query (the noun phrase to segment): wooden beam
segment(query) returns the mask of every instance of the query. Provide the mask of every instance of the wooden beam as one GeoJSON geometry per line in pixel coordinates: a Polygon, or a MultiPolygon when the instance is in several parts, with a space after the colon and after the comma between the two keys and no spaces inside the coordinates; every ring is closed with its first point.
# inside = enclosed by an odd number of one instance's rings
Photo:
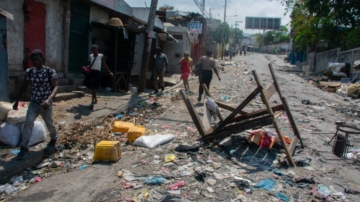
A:
{"type": "Polygon", "coordinates": [[[205,130],[203,125],[197,113],[197,112],[193,106],[192,102],[187,97],[185,93],[181,90],[180,89],[180,94],[182,97],[187,108],[189,112],[191,117],[192,117],[193,121],[199,132],[201,136],[204,136],[205,134],[205,130]]]}
{"type": "MultiPolygon", "coordinates": [[[[235,111],[236,109],[236,108],[225,104],[221,102],[215,101],[217,105],[221,108],[225,109],[229,111],[235,111]]],[[[249,113],[242,111],[240,112],[239,113],[239,114],[246,115],[249,113]]]]}
{"type": "Polygon", "coordinates": [[[235,116],[247,106],[249,102],[256,97],[259,92],[261,92],[262,88],[261,86],[258,86],[235,110],[223,121],[218,123],[214,128],[214,133],[217,133],[223,129],[235,116]]]}
{"type": "Polygon", "coordinates": [[[269,100],[272,96],[275,92],[276,94],[276,89],[274,83],[266,89],[264,93],[267,100],[269,100]]]}
{"type": "Polygon", "coordinates": [[[299,140],[302,148],[304,148],[304,144],[301,137],[300,133],[297,127],[296,123],[290,110],[286,99],[283,96],[282,99],[281,99],[284,105],[285,111],[287,115],[291,126],[295,135],[299,140]]]}
{"type": "MultiPolygon", "coordinates": [[[[206,84],[201,85],[203,86],[203,89],[205,93],[208,97],[212,98],[212,97],[206,85],[206,84]]],[[[223,122],[223,118],[221,114],[220,110],[218,110],[218,114],[217,114],[221,122],[222,120],[223,122]]]]}
{"type": "MultiPolygon", "coordinates": [[[[260,116],[262,116],[268,114],[268,113],[267,109],[261,109],[263,110],[258,110],[254,112],[248,113],[246,114],[248,115],[243,115],[235,117],[231,122],[237,122],[248,119],[253,118],[260,116]]],[[[272,109],[275,112],[282,111],[284,109],[283,106],[284,105],[275,105],[277,106],[273,106],[272,109]]]]}
{"type": "MultiPolygon", "coordinates": [[[[296,166],[293,160],[292,155],[289,151],[289,150],[285,141],[283,137],[280,129],[278,124],[271,107],[268,101],[265,96],[264,90],[262,88],[261,90],[261,97],[263,102],[266,106],[267,110],[268,110],[269,114],[273,116],[273,124],[279,137],[279,138],[284,149],[289,163],[290,163],[291,166],[296,167],[296,166]]],[[[252,72],[256,82],[258,86],[262,86],[256,71],[254,69],[252,72]]],[[[274,83],[275,85],[275,80],[274,83]]]]}
{"type": "Polygon", "coordinates": [[[214,134],[216,133],[210,133],[210,134],[203,137],[205,142],[210,142],[216,139],[220,139],[225,138],[232,135],[232,134],[240,132],[247,130],[256,128],[260,128],[267,125],[271,124],[273,122],[272,117],[266,117],[268,118],[263,118],[235,124],[226,126],[221,132],[214,134]]]}
{"type": "Polygon", "coordinates": [[[290,153],[293,155],[295,150],[295,148],[298,142],[298,138],[295,136],[291,142],[289,148],[290,153]]]}
{"type": "Polygon", "coordinates": [[[274,82],[273,84],[276,89],[276,90],[278,93],[281,100],[282,96],[283,98],[282,93],[279,87],[277,79],[275,75],[275,72],[274,71],[271,63],[268,64],[270,71],[270,72],[274,82]]]}

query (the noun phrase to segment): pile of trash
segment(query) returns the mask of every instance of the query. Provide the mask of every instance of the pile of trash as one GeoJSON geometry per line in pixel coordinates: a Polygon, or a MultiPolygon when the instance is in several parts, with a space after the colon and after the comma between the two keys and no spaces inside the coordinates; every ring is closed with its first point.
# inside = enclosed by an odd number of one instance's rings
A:
{"type": "MultiPolygon", "coordinates": [[[[18,110],[12,110],[13,104],[5,102],[0,102],[0,142],[11,147],[15,147],[19,145],[23,131],[24,131],[27,109],[27,103],[21,101],[19,104],[18,110]]],[[[41,119],[37,119],[34,123],[33,129],[32,131],[32,135],[29,141],[28,146],[30,147],[42,142],[46,141],[46,131],[44,123],[41,119]]]]}

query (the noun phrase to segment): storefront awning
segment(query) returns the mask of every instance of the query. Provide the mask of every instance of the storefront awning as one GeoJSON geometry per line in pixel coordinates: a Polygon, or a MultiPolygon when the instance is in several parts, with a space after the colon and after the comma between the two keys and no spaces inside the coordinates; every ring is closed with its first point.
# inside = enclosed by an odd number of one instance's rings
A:
{"type": "Polygon", "coordinates": [[[159,38],[161,39],[159,40],[166,41],[173,41],[177,43],[178,43],[178,40],[176,39],[170,34],[166,32],[161,32],[159,33],[158,34],[159,38]]]}

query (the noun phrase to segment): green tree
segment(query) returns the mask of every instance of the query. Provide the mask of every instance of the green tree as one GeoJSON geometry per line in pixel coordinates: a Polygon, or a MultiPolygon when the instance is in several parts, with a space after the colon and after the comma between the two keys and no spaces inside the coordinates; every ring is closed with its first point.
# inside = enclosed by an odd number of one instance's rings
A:
{"type": "Polygon", "coordinates": [[[235,43],[240,43],[240,42],[243,37],[243,31],[238,28],[235,28],[231,29],[231,35],[233,39],[234,37],[235,43]]]}
{"type": "Polygon", "coordinates": [[[218,25],[216,29],[212,32],[212,36],[213,40],[214,40],[218,43],[222,43],[222,39],[224,38],[224,35],[226,39],[225,43],[229,43],[229,39],[230,37],[231,31],[230,27],[228,23],[222,23],[218,25]]]}
{"type": "Polygon", "coordinates": [[[346,41],[354,38],[348,35],[353,32],[356,27],[360,25],[360,0],[280,0],[286,7],[287,12],[291,12],[291,27],[294,34],[293,36],[296,46],[301,49],[309,47],[313,50],[332,49],[332,48],[341,47],[342,49],[346,49],[350,48],[351,42],[346,41]]]}

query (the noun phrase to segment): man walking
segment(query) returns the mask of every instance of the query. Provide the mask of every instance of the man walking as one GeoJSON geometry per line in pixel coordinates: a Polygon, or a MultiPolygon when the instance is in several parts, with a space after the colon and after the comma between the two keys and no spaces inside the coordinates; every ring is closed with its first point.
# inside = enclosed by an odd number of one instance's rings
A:
{"type": "Polygon", "coordinates": [[[159,47],[156,48],[156,53],[154,56],[154,60],[153,77],[154,87],[155,89],[154,94],[157,94],[159,91],[158,85],[158,81],[157,77],[159,77],[159,81],[161,90],[164,91],[164,71],[168,72],[168,61],[167,56],[163,53],[161,52],[161,48],[159,47]]]}
{"type": "Polygon", "coordinates": [[[29,107],[27,111],[26,119],[24,129],[21,140],[20,145],[21,150],[17,157],[20,160],[25,158],[29,154],[28,144],[31,136],[34,122],[40,113],[50,133],[51,140],[43,151],[43,156],[48,156],[52,155],[55,151],[55,146],[57,139],[57,134],[53,120],[52,116],[53,114],[52,101],[57,91],[57,75],[55,70],[51,68],[44,65],[45,59],[42,51],[38,50],[34,50],[31,54],[30,58],[35,66],[26,70],[26,71],[24,80],[15,103],[14,102],[13,109],[17,111],[18,103],[30,82],[32,86],[31,99],[29,107]]]}

